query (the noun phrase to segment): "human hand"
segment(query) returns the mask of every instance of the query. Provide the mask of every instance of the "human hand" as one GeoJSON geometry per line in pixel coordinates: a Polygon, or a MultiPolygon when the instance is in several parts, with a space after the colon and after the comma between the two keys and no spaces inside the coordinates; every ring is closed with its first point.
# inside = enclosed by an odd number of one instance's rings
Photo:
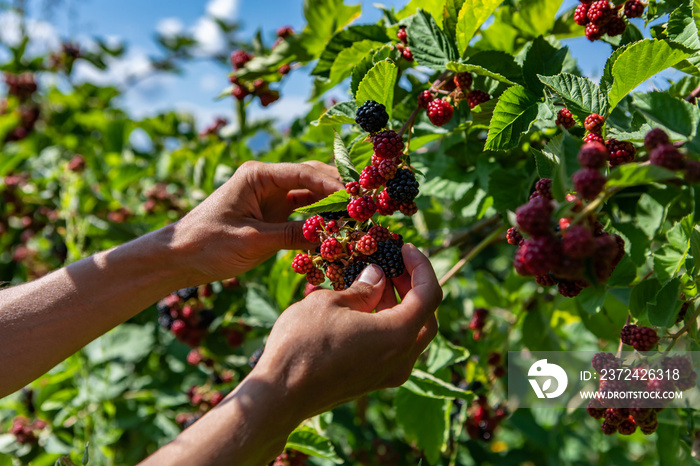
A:
{"type": "Polygon", "coordinates": [[[298,164],[287,163],[271,164],[256,162],[247,162],[240,166],[233,176],[203,202],[173,226],[173,238],[171,243],[184,268],[190,272],[188,282],[192,285],[230,278],[249,270],[258,265],[281,249],[310,249],[316,246],[303,237],[302,228],[303,222],[289,222],[288,218],[294,209],[315,202],[344,187],[335,168],[317,161],[298,164]]]}
{"type": "Polygon", "coordinates": [[[296,407],[299,421],[374,390],[401,385],[407,380],[417,359],[437,333],[435,311],[442,299],[442,291],[431,265],[427,258],[410,243],[401,248],[407,272],[389,282],[377,265],[368,266],[349,289],[342,292],[319,290],[284,311],[275,324],[267,341],[264,353],[250,376],[269,381],[273,385],[282,386],[292,401],[287,405],[296,407]],[[394,287],[401,298],[401,303],[397,304],[394,287]]]}

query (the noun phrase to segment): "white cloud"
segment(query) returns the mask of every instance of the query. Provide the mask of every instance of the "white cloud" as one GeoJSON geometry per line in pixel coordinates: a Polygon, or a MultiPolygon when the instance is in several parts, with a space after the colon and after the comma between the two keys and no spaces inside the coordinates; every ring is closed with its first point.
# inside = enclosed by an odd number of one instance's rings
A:
{"type": "Polygon", "coordinates": [[[307,113],[311,107],[306,98],[302,96],[296,96],[292,95],[288,96],[283,95],[279,100],[271,104],[267,107],[262,107],[258,105],[252,106],[250,112],[252,117],[259,118],[271,118],[275,120],[279,126],[284,126],[288,125],[295,119],[307,113]]]}
{"type": "Polygon", "coordinates": [[[229,85],[222,75],[207,74],[200,77],[200,86],[203,91],[210,92],[214,92],[219,91],[228,85],[229,85]]]}
{"type": "Polygon", "coordinates": [[[53,26],[49,22],[28,18],[23,18],[15,12],[7,11],[0,14],[0,41],[11,46],[18,45],[22,37],[20,28],[22,21],[24,21],[28,37],[32,39],[27,50],[27,54],[31,56],[40,55],[59,47],[60,41],[58,34],[53,26]]]}
{"type": "Polygon", "coordinates": [[[175,36],[183,32],[184,28],[184,25],[180,19],[173,17],[164,18],[159,21],[156,26],[156,31],[163,36],[170,37],[175,36]]]}
{"type": "Polygon", "coordinates": [[[153,71],[148,55],[141,50],[134,48],[125,55],[121,57],[107,60],[107,70],[100,70],[84,60],[80,60],[76,62],[74,70],[74,76],[77,81],[88,81],[103,85],[121,85],[126,83],[130,80],[142,78],[149,74],[153,71]]]}
{"type": "Polygon", "coordinates": [[[239,5],[239,0],[211,0],[207,3],[206,12],[213,17],[228,20],[234,20],[237,16],[239,5]]]}
{"type": "Polygon", "coordinates": [[[200,17],[192,28],[192,32],[194,39],[198,42],[200,51],[205,55],[212,54],[216,54],[222,52],[225,45],[225,38],[217,23],[209,17],[200,17]]]}

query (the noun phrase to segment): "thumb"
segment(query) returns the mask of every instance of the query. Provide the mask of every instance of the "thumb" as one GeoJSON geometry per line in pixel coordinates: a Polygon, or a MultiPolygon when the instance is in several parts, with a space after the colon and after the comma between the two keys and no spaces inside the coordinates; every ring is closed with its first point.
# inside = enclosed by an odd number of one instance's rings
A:
{"type": "Polygon", "coordinates": [[[367,266],[353,283],[351,287],[340,293],[342,302],[352,309],[364,312],[371,312],[377,307],[383,295],[384,289],[386,285],[386,279],[384,273],[381,268],[376,265],[372,264],[367,266]]]}

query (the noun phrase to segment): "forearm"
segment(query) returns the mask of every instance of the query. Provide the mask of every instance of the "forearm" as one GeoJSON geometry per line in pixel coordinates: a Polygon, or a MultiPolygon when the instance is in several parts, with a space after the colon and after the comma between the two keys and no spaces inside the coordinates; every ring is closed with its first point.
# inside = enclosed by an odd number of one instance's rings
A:
{"type": "Polygon", "coordinates": [[[186,285],[186,278],[181,267],[174,262],[177,258],[170,246],[173,230],[170,226],[108,251],[99,253],[70,265],[33,282],[0,291],[0,340],[2,347],[0,354],[0,366],[2,373],[0,380],[0,397],[13,392],[38,377],[94,339],[133,316],[166,294],[186,285]]]}
{"type": "Polygon", "coordinates": [[[294,397],[284,388],[284,383],[278,380],[271,374],[263,374],[253,371],[239,386],[216,407],[182,433],[173,441],[145,460],[140,466],[165,465],[200,465],[215,466],[224,465],[247,466],[260,466],[268,463],[283,450],[287,437],[303,418],[297,411],[299,405],[294,401],[294,397]]]}

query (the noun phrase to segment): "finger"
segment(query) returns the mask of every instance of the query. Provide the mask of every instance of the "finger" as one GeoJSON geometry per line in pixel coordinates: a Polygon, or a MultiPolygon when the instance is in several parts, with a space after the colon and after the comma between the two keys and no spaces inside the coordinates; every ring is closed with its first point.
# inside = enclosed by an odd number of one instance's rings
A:
{"type": "Polygon", "coordinates": [[[334,165],[327,164],[319,161],[311,160],[313,161],[307,161],[302,163],[310,166],[315,169],[320,170],[332,177],[336,178],[340,180],[341,178],[339,173],[337,169],[334,165]]]}
{"type": "Polygon", "coordinates": [[[290,214],[295,209],[304,206],[309,205],[323,198],[323,196],[304,189],[298,189],[287,192],[287,201],[289,205],[289,210],[290,214]]]}
{"type": "Polygon", "coordinates": [[[393,285],[392,285],[391,281],[388,281],[384,288],[384,292],[383,293],[380,301],[376,307],[376,311],[379,312],[393,307],[397,305],[396,292],[393,285]]]}
{"type": "Polygon", "coordinates": [[[395,286],[401,300],[403,300],[406,295],[411,288],[411,277],[407,271],[403,271],[405,272],[398,277],[392,278],[392,282],[394,286],[395,286]]]}
{"type": "Polygon", "coordinates": [[[323,171],[306,164],[280,163],[278,164],[263,164],[260,168],[262,174],[267,176],[274,185],[285,191],[289,191],[297,189],[307,189],[318,194],[325,195],[344,189],[344,185],[336,178],[323,171]]]}
{"type": "Polygon", "coordinates": [[[256,225],[262,233],[261,241],[265,244],[268,249],[273,250],[287,249],[294,250],[298,249],[305,250],[315,249],[318,244],[308,241],[303,235],[303,221],[288,221],[290,222],[274,223],[260,222],[256,225]]]}
{"type": "Polygon", "coordinates": [[[381,313],[383,317],[389,320],[388,325],[395,325],[405,327],[415,333],[421,328],[430,315],[436,310],[442,299],[442,291],[429,260],[414,246],[410,244],[405,244],[402,249],[404,261],[407,271],[411,276],[411,287],[400,304],[381,313]]]}
{"type": "Polygon", "coordinates": [[[339,302],[344,305],[352,309],[364,312],[370,312],[375,309],[380,302],[387,287],[387,281],[381,268],[373,264],[366,267],[358,277],[348,289],[338,293],[339,302]]]}

